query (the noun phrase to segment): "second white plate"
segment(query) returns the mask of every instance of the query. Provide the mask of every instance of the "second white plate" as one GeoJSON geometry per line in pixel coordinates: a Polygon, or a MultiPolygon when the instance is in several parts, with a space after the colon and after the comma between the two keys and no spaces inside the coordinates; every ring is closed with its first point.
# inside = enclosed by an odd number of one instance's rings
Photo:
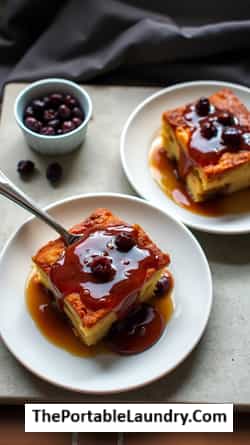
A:
{"type": "Polygon", "coordinates": [[[121,138],[121,158],[123,167],[128,180],[137,192],[139,194],[167,212],[175,218],[193,228],[212,233],[230,234],[245,233],[250,232],[250,213],[234,214],[217,217],[209,217],[196,214],[189,211],[179,206],[166,196],[153,179],[148,164],[148,156],[153,137],[157,129],[159,129],[161,122],[161,115],[164,110],[171,109],[192,101],[202,96],[209,96],[216,91],[222,88],[227,87],[231,89],[248,108],[250,108],[250,90],[245,87],[234,84],[222,82],[204,81],[199,81],[179,84],[167,88],[156,93],[148,98],[138,106],[130,116],[123,130],[121,138]]]}

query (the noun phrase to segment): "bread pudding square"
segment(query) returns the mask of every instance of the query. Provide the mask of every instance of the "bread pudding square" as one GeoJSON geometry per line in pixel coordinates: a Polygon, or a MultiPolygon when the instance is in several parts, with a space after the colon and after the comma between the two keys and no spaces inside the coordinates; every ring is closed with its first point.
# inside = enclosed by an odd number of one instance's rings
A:
{"type": "Polygon", "coordinates": [[[163,146],[169,159],[173,160],[177,165],[180,178],[184,181],[187,189],[194,201],[201,202],[217,195],[229,194],[250,186],[250,113],[246,107],[230,89],[225,88],[206,98],[201,98],[196,102],[162,113],[162,134],[163,146]]]}
{"type": "Polygon", "coordinates": [[[50,242],[41,248],[33,258],[34,270],[42,284],[51,291],[59,309],[64,311],[73,326],[75,332],[86,345],[93,345],[106,336],[113,323],[119,319],[124,318],[137,303],[145,301],[152,297],[157,283],[170,261],[169,255],[162,252],[153,242],[141,227],[137,224],[131,225],[126,223],[106,209],[97,209],[84,221],[70,229],[71,233],[81,234],[82,238],[71,246],[66,247],[61,237],[50,242]]]}

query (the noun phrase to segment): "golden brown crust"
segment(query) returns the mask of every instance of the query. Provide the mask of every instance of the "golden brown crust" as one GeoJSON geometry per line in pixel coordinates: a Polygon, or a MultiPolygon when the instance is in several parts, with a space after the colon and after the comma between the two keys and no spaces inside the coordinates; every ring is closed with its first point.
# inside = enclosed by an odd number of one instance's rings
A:
{"type": "Polygon", "coordinates": [[[41,248],[38,251],[32,259],[35,264],[40,268],[47,274],[49,274],[52,265],[59,260],[60,257],[64,251],[65,245],[62,239],[58,237],[58,239],[49,242],[41,248]]]}
{"type": "Polygon", "coordinates": [[[89,328],[93,326],[101,319],[106,315],[107,315],[109,311],[107,308],[99,309],[95,311],[91,311],[88,309],[86,307],[82,301],[79,294],[77,293],[73,293],[65,297],[67,301],[72,307],[82,322],[83,325],[89,328]]]}
{"type": "Polygon", "coordinates": [[[214,106],[220,110],[226,110],[232,113],[238,118],[240,125],[244,126],[248,130],[250,130],[250,113],[246,107],[232,91],[228,88],[224,88],[211,96],[209,98],[211,102],[214,106]]]}
{"type": "Polygon", "coordinates": [[[163,120],[168,123],[173,127],[187,127],[187,125],[184,116],[185,111],[186,107],[184,105],[173,110],[165,111],[162,116],[163,120]]]}
{"type": "MultiPolygon", "coordinates": [[[[82,234],[87,237],[89,233],[107,228],[116,225],[127,225],[126,223],[116,216],[111,213],[108,209],[99,208],[93,212],[90,216],[80,223],[74,226],[70,230],[71,233],[82,234]]],[[[65,250],[65,245],[61,238],[58,238],[42,247],[33,258],[33,262],[48,275],[49,275],[52,266],[61,256],[65,250]]],[[[137,237],[137,243],[139,247],[149,249],[154,255],[158,257],[158,265],[157,269],[151,268],[147,270],[146,280],[150,279],[153,274],[158,270],[169,264],[170,260],[169,256],[161,251],[152,241],[142,228],[137,225],[132,225],[136,229],[137,237]]],[[[65,297],[72,306],[84,324],[84,325],[89,327],[94,325],[97,321],[110,311],[107,309],[100,309],[97,311],[92,311],[87,308],[82,301],[78,292],[65,297]]]]}
{"type": "MultiPolygon", "coordinates": [[[[99,230],[110,225],[122,224],[122,220],[112,214],[109,210],[100,208],[95,211],[87,218],[83,221],[73,226],[69,231],[75,234],[86,234],[86,235],[94,229],[99,230]]],[[[36,254],[33,258],[34,263],[38,265],[41,268],[47,273],[49,272],[50,268],[60,257],[64,251],[65,245],[62,239],[58,237],[58,239],[51,241],[42,247],[36,254]]]]}
{"type": "Polygon", "coordinates": [[[202,168],[205,174],[208,178],[213,178],[217,176],[221,175],[243,164],[250,162],[250,152],[248,151],[241,151],[243,152],[235,153],[227,152],[222,155],[217,164],[213,165],[209,165],[202,168]]]}
{"type": "MultiPolygon", "coordinates": [[[[226,110],[230,112],[235,115],[238,119],[241,125],[246,127],[250,132],[250,113],[246,107],[232,91],[228,88],[224,88],[209,97],[210,102],[217,108],[220,110],[226,110]]],[[[187,125],[184,117],[186,106],[182,106],[175,109],[163,112],[163,119],[167,122],[174,127],[187,127],[187,125]]]]}

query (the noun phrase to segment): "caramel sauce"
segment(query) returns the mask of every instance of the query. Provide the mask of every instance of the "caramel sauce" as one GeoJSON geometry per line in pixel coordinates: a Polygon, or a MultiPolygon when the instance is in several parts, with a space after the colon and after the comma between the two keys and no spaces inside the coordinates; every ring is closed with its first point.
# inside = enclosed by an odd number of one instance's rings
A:
{"type": "MultiPolygon", "coordinates": [[[[95,356],[101,353],[106,354],[111,353],[111,343],[105,339],[96,345],[89,347],[85,345],[76,337],[68,320],[64,314],[60,312],[53,302],[53,298],[43,286],[39,282],[35,275],[31,275],[28,281],[26,289],[26,301],[29,312],[32,318],[42,334],[46,337],[48,341],[74,355],[84,357],[90,357],[95,356]]],[[[156,318],[160,318],[161,322],[160,327],[154,320],[149,329],[149,322],[143,337],[142,335],[140,344],[135,336],[134,341],[137,347],[135,352],[140,352],[151,346],[153,342],[157,341],[167,323],[170,319],[173,313],[174,309],[173,301],[171,297],[171,293],[173,288],[173,280],[172,282],[171,289],[161,298],[153,297],[150,302],[154,310],[152,312],[159,314],[156,318]]]]}
{"type": "Polygon", "coordinates": [[[123,317],[136,302],[138,292],[141,288],[145,281],[147,269],[152,267],[157,269],[158,263],[158,258],[150,249],[142,247],[137,243],[127,252],[120,251],[115,244],[116,236],[125,232],[131,234],[137,241],[137,232],[136,228],[129,226],[114,226],[88,234],[87,238],[67,248],[62,257],[52,268],[50,273],[51,279],[54,284],[59,290],[63,296],[68,295],[75,292],[79,294],[84,304],[89,308],[93,310],[104,309],[114,310],[119,317],[123,317]],[[91,266],[94,258],[103,256],[109,259],[113,271],[112,278],[104,282],[98,281],[92,271],[91,266]]]}
{"type": "Polygon", "coordinates": [[[160,337],[161,336],[165,326],[163,316],[154,306],[144,303],[136,308],[133,312],[128,315],[128,317],[114,325],[110,334],[110,346],[112,350],[122,355],[128,355],[141,352],[147,349],[152,345],[157,342],[160,337]]]}
{"type": "Polygon", "coordinates": [[[194,213],[212,217],[221,216],[231,214],[238,214],[245,213],[250,211],[250,188],[232,194],[214,198],[208,201],[201,203],[195,203],[189,195],[186,190],[184,182],[180,179],[177,167],[168,159],[162,143],[162,139],[158,131],[157,134],[153,140],[149,154],[149,164],[152,176],[165,194],[169,197],[178,205],[194,213]]]}
{"type": "Polygon", "coordinates": [[[29,312],[32,318],[41,332],[50,342],[59,347],[66,350],[72,354],[77,356],[88,357],[93,356],[105,349],[103,344],[92,347],[85,346],[75,335],[69,322],[63,312],[60,312],[53,302],[52,297],[40,283],[35,275],[32,275],[28,281],[26,289],[26,301],[29,312]]]}
{"type": "Polygon", "coordinates": [[[173,311],[173,303],[170,294],[174,284],[173,282],[173,278],[169,271],[165,271],[165,275],[169,281],[169,291],[160,297],[154,296],[151,300],[151,304],[146,303],[142,303],[137,306],[123,319],[116,322],[112,327],[107,340],[112,350],[122,355],[129,355],[142,352],[150,347],[160,339],[165,327],[171,316],[173,311]]]}

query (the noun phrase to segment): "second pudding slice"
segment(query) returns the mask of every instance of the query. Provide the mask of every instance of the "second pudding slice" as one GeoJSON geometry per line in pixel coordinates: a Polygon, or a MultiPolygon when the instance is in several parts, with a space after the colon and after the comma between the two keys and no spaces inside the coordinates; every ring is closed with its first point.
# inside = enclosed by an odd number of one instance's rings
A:
{"type": "Polygon", "coordinates": [[[169,159],[175,162],[177,166],[179,178],[185,183],[187,190],[195,202],[202,202],[217,195],[225,195],[250,187],[250,112],[235,94],[225,87],[208,98],[201,98],[197,101],[170,111],[164,112],[162,118],[162,131],[163,145],[169,159]]]}

